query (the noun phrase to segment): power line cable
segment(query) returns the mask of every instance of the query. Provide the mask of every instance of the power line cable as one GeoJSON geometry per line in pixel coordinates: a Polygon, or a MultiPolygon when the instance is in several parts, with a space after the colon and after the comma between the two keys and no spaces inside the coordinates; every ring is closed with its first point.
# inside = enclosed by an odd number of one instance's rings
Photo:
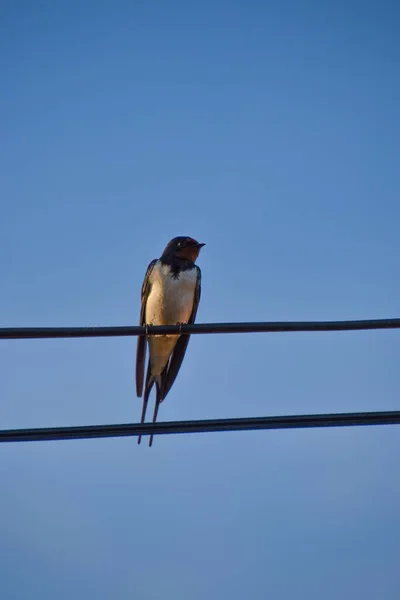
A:
{"type": "Polygon", "coordinates": [[[128,436],[201,433],[211,433],[216,432],[288,429],[319,428],[400,424],[400,411],[380,411],[378,412],[364,412],[278,416],[187,421],[181,421],[138,424],[123,424],[35,428],[0,430],[0,442],[17,442],[63,440],[124,437],[128,436]]]}
{"type": "Polygon", "coordinates": [[[331,321],[270,322],[207,323],[203,323],[183,325],[153,326],[144,327],[138,326],[81,327],[16,327],[0,328],[0,339],[41,339],[98,337],[120,337],[129,336],[171,334],[177,333],[186,334],[213,334],[246,333],[300,332],[372,330],[400,329],[400,319],[396,318],[386,319],[331,321]]]}

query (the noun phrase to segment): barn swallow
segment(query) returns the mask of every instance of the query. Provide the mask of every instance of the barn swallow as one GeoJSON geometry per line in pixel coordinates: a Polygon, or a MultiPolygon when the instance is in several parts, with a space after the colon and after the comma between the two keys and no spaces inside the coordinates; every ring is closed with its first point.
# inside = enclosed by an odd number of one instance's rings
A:
{"type": "MultiPolygon", "coordinates": [[[[194,323],[201,295],[201,270],[195,263],[203,244],[190,237],[179,236],[172,239],[165,248],[160,258],[152,260],[147,269],[141,291],[141,302],[140,325],[170,325],[194,323]]],[[[166,397],[173,384],[181,366],[186,351],[190,336],[185,334],[139,336],[137,343],[136,368],[136,388],[138,397],[142,396],[147,342],[149,346],[149,358],[145,383],[141,423],[144,423],[149,396],[155,382],[156,388],[156,400],[152,422],[156,422],[159,405],[166,397]]],[[[153,436],[150,436],[149,446],[152,446],[153,436]]],[[[142,440],[140,435],[137,443],[142,440]]]]}

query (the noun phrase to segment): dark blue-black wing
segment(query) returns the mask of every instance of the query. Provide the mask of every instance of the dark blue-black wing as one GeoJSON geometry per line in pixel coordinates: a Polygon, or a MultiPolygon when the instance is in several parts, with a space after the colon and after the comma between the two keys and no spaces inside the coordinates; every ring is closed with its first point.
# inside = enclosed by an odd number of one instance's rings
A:
{"type": "MultiPolygon", "coordinates": [[[[172,386],[177,376],[184,358],[189,341],[190,335],[181,335],[171,356],[170,360],[162,374],[162,400],[164,400],[172,386]]],[[[195,322],[197,312],[201,294],[201,269],[196,265],[197,273],[197,279],[194,298],[193,309],[190,317],[187,324],[191,324],[195,322]]]]}
{"type": "MultiPolygon", "coordinates": [[[[144,379],[146,352],[146,343],[147,341],[145,336],[138,336],[137,344],[136,363],[136,389],[138,398],[142,396],[144,379]]],[[[150,276],[157,259],[154,259],[148,266],[142,286],[141,293],[141,301],[140,324],[141,326],[145,325],[145,312],[147,299],[151,289],[150,276]]]]}

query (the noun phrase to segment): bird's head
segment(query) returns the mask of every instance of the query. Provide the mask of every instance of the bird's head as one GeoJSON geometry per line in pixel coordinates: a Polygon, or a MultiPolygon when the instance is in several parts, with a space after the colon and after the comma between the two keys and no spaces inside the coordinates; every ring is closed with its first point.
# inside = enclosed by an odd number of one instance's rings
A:
{"type": "Polygon", "coordinates": [[[183,236],[179,236],[172,239],[167,245],[163,253],[163,257],[172,257],[180,259],[189,260],[195,262],[199,254],[200,250],[205,244],[201,243],[190,237],[183,236]]]}

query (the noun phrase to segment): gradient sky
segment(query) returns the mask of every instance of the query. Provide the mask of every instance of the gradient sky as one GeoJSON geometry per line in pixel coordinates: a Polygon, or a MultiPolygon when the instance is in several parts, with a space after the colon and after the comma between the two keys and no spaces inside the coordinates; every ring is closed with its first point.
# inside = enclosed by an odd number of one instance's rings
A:
{"type": "MultiPolygon", "coordinates": [[[[220,321],[378,318],[399,316],[400,126],[400,9],[395,1],[167,2],[5,1],[0,5],[0,196],[1,326],[127,325],[138,322],[141,284],[147,265],[174,235],[189,235],[207,243],[198,260],[204,278],[198,322],[220,321]]],[[[394,426],[350,429],[206,434],[157,437],[151,450],[131,439],[14,444],[1,446],[0,577],[3,600],[136,599],[196,600],[214,598],[397,599],[400,582],[400,430],[394,426]]],[[[400,409],[399,332],[361,332],[193,336],[182,370],[159,415],[164,420],[366,410],[400,409]]],[[[141,405],[134,388],[135,338],[0,342],[0,428],[132,422],[139,420],[141,405]]]]}

